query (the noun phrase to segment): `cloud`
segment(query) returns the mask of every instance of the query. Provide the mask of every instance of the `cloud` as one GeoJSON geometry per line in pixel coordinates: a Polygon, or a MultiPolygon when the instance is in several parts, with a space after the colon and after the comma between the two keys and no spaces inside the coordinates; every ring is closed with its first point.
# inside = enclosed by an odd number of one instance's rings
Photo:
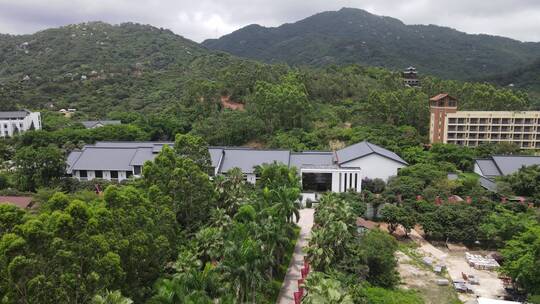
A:
{"type": "Polygon", "coordinates": [[[410,0],[406,1],[398,0],[272,0],[98,0],[0,0],[0,33],[25,34],[52,27],[88,21],[103,21],[116,24],[129,21],[138,22],[171,29],[176,33],[196,41],[201,41],[208,38],[216,38],[250,24],[255,23],[265,26],[275,26],[289,22],[293,22],[322,11],[339,9],[343,7],[352,7],[365,9],[373,13],[397,18],[408,24],[434,24],[448,26],[471,33],[484,33],[505,36],[526,41],[540,41],[540,0],[498,0],[482,1],[460,0],[410,0]]]}

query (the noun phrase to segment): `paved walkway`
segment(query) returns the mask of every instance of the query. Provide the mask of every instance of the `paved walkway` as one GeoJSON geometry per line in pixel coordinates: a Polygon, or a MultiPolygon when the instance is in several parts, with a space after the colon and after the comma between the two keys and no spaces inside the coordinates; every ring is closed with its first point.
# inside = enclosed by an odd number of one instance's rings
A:
{"type": "Polygon", "coordinates": [[[293,293],[298,290],[297,280],[301,278],[301,274],[300,271],[303,266],[304,256],[303,247],[307,245],[308,243],[314,218],[314,209],[300,209],[300,219],[297,224],[301,229],[298,240],[295,247],[294,252],[277,301],[278,304],[287,304],[294,303],[293,293]]]}

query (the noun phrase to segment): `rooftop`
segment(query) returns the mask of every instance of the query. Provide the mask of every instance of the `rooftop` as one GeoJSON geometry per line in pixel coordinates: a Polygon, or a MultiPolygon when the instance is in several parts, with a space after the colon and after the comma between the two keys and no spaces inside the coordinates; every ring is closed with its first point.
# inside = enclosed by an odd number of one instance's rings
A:
{"type": "Polygon", "coordinates": [[[27,110],[23,110],[21,111],[10,111],[0,112],[0,119],[17,118],[21,118],[21,119],[27,116],[31,112],[27,110]]]}
{"type": "Polygon", "coordinates": [[[447,97],[451,99],[455,100],[457,99],[451,96],[447,93],[442,93],[437,95],[436,95],[430,98],[430,101],[438,101],[443,99],[447,97]]]}
{"type": "MultiPolygon", "coordinates": [[[[245,147],[225,147],[213,146],[208,149],[212,165],[216,169],[216,173],[222,173],[236,167],[241,169],[243,173],[248,174],[254,173],[255,167],[264,164],[279,163],[300,169],[325,168],[334,168],[347,167],[347,162],[372,154],[377,154],[401,163],[406,164],[398,155],[374,144],[365,141],[334,152],[320,151],[292,152],[288,150],[270,149],[257,149],[245,147]]],[[[68,156],[67,163],[68,167],[67,172],[71,174],[73,170],[107,170],[130,171],[136,166],[142,165],[147,161],[152,161],[166,144],[172,146],[174,142],[97,142],[92,145],[87,145],[81,150],[75,150],[68,156]]]]}
{"type": "Polygon", "coordinates": [[[81,121],[81,124],[83,124],[85,128],[92,128],[99,125],[117,125],[121,124],[121,121],[119,120],[97,120],[95,121],[81,121]]]}
{"type": "Polygon", "coordinates": [[[478,159],[474,162],[479,168],[483,175],[487,177],[494,177],[508,175],[517,172],[520,168],[535,165],[540,165],[540,156],[518,155],[496,155],[486,159],[478,159]]]}
{"type": "Polygon", "coordinates": [[[349,146],[340,150],[336,151],[337,161],[340,165],[371,154],[376,154],[401,163],[407,165],[407,162],[400,157],[395,153],[374,144],[365,141],[349,146]]]}
{"type": "Polygon", "coordinates": [[[16,206],[23,209],[32,207],[33,199],[32,197],[20,196],[0,196],[0,204],[8,204],[16,206]]]}

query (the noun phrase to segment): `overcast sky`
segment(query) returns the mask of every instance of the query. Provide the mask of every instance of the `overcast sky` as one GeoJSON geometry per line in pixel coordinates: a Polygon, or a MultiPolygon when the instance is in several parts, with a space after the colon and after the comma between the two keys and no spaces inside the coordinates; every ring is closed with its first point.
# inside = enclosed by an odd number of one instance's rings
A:
{"type": "Polygon", "coordinates": [[[408,24],[434,24],[448,26],[470,33],[485,33],[510,37],[524,41],[540,41],[540,0],[159,0],[158,0],[0,0],[0,33],[25,34],[52,27],[88,21],[103,21],[115,24],[128,21],[143,23],[170,29],[176,33],[199,42],[208,38],[216,38],[249,24],[255,23],[265,26],[275,26],[283,23],[296,21],[321,11],[336,10],[342,7],[361,8],[375,14],[390,16],[397,18],[408,24]]]}

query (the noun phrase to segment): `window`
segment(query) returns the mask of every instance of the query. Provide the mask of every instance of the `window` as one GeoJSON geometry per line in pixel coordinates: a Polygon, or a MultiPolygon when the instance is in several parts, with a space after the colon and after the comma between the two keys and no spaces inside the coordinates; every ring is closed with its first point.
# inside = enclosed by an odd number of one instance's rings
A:
{"type": "Polygon", "coordinates": [[[126,177],[129,178],[132,176],[133,176],[133,172],[131,171],[126,171],[126,177]]]}
{"type": "Polygon", "coordinates": [[[134,166],[134,170],[133,171],[134,175],[141,175],[141,166],[136,166],[138,165],[134,166]]]}
{"type": "Polygon", "coordinates": [[[111,179],[118,179],[118,171],[110,171],[111,179]]]}
{"type": "Polygon", "coordinates": [[[86,179],[87,177],[87,171],[85,170],[80,170],[79,173],[79,177],[82,179],[86,179]]]}
{"type": "Polygon", "coordinates": [[[99,170],[96,170],[95,173],[95,178],[101,178],[99,179],[103,178],[103,171],[99,170]]]}

